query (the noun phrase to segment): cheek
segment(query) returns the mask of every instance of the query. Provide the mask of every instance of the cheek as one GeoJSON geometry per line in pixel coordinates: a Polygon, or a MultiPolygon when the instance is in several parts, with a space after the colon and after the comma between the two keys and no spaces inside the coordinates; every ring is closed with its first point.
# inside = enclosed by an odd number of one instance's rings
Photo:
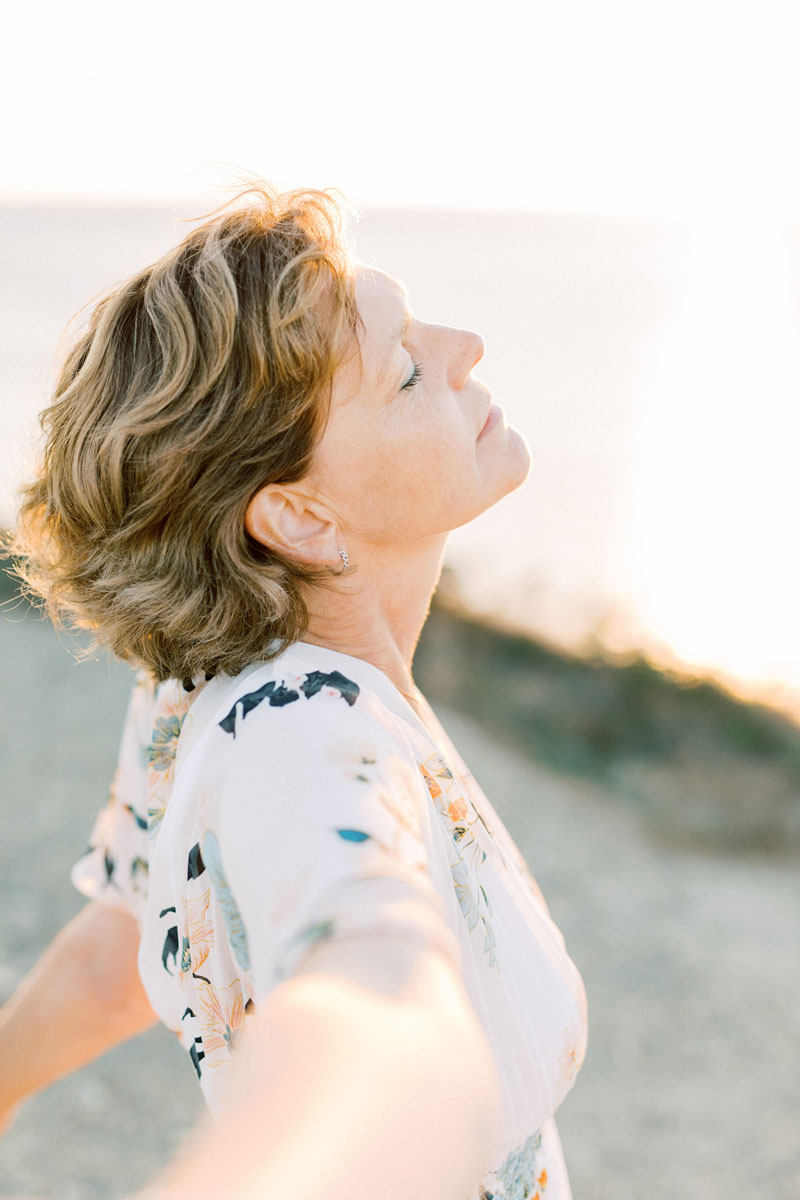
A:
{"type": "Polygon", "coordinates": [[[398,408],[376,428],[366,432],[363,427],[340,430],[326,445],[325,490],[340,514],[365,536],[407,537],[411,529],[433,522],[437,528],[463,507],[466,497],[472,493],[475,464],[474,436],[467,427],[463,415],[448,408],[446,404],[423,406],[409,404],[398,408]]]}
{"type": "Polygon", "coordinates": [[[363,467],[372,505],[371,516],[376,526],[408,529],[410,524],[423,524],[426,515],[435,521],[437,528],[463,504],[465,496],[471,493],[473,485],[474,449],[462,428],[443,428],[441,423],[432,422],[427,428],[407,429],[403,434],[376,448],[363,467]]]}

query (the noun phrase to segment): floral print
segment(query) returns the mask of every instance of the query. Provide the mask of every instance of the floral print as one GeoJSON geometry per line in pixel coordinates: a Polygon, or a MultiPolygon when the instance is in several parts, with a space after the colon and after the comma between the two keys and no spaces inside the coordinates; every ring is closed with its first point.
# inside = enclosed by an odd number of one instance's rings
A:
{"type": "Polygon", "coordinates": [[[235,738],[238,712],[240,721],[244,721],[247,715],[265,701],[271,706],[283,706],[300,699],[302,694],[307,700],[324,690],[328,694],[338,694],[351,706],[355,703],[359,690],[358,685],[336,671],[327,673],[316,671],[308,674],[299,682],[296,688],[291,685],[287,686],[285,681],[270,680],[259,689],[245,694],[237,699],[229,712],[218,724],[235,738]]]}
{"type": "Polygon", "coordinates": [[[201,981],[199,992],[199,1018],[202,1031],[202,1043],[206,1058],[213,1065],[217,1064],[221,1055],[223,1063],[230,1058],[234,1049],[234,1035],[242,1026],[245,1016],[245,1001],[237,978],[228,987],[214,987],[201,981]]]}
{"type": "Polygon", "coordinates": [[[172,690],[162,694],[158,712],[151,721],[147,740],[140,750],[147,772],[148,803],[147,810],[147,824],[149,835],[154,835],[165,813],[173,780],[178,743],[183,724],[194,696],[175,684],[172,690]]]}
{"type": "Polygon", "coordinates": [[[177,743],[181,728],[182,720],[179,715],[175,714],[169,716],[157,718],[147,750],[148,764],[154,772],[165,772],[171,770],[175,757],[177,743]]]}
{"type": "Polygon", "coordinates": [[[547,1187],[547,1169],[538,1165],[537,1154],[541,1148],[542,1136],[538,1131],[528,1137],[523,1144],[512,1151],[495,1174],[499,1189],[492,1192],[485,1190],[482,1194],[482,1200],[499,1200],[500,1195],[506,1200],[543,1200],[547,1187]]]}
{"type": "Polygon", "coordinates": [[[237,962],[243,971],[248,971],[250,964],[247,937],[240,913],[224,873],[219,845],[214,831],[207,831],[203,840],[203,857],[211,876],[219,905],[222,912],[225,928],[230,945],[237,962]]]}
{"type": "Polygon", "coordinates": [[[211,889],[207,888],[201,893],[192,897],[181,896],[182,919],[181,926],[181,957],[180,968],[182,976],[189,972],[195,975],[204,965],[210,953],[214,941],[215,929],[212,915],[209,911],[211,904],[211,889]]]}
{"type": "Polygon", "coordinates": [[[480,921],[484,932],[483,951],[488,957],[489,965],[500,970],[496,957],[496,941],[494,932],[488,919],[492,914],[491,904],[478,875],[479,867],[487,856],[472,829],[479,820],[460,788],[452,770],[437,751],[419,765],[432,800],[452,839],[451,868],[456,895],[463,915],[470,931],[474,931],[480,921]],[[467,851],[470,862],[464,857],[467,851]]]}
{"type": "Polygon", "coordinates": [[[482,1020],[506,1090],[506,1119],[495,1170],[486,1174],[470,1200],[570,1200],[553,1112],[574,1081],[585,1051],[585,994],[523,857],[444,734],[438,744],[383,673],[358,659],[300,642],[271,663],[256,664],[239,678],[171,680],[157,686],[141,673],[134,687],[109,802],[98,816],[88,850],[72,871],[76,887],[101,902],[120,905],[135,913],[143,931],[139,961],[144,984],[157,1015],[178,1035],[212,1112],[222,1111],[228,1070],[248,1015],[274,985],[291,976],[316,944],[358,931],[412,934],[440,947],[462,971],[467,992],[482,1020]]]}

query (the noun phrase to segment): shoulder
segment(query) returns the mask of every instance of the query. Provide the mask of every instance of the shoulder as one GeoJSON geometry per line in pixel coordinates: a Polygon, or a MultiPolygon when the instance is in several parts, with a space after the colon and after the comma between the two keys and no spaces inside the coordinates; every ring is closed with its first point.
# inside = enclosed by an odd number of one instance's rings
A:
{"type": "Polygon", "coordinates": [[[356,679],[338,670],[302,669],[302,665],[291,659],[273,667],[267,666],[247,681],[247,685],[232,690],[233,700],[229,710],[219,722],[220,728],[234,739],[243,735],[248,721],[250,727],[270,721],[284,725],[290,720],[309,720],[314,723],[347,725],[353,715],[354,723],[370,709],[375,722],[380,720],[380,706],[370,703],[371,696],[356,679]],[[260,709],[258,721],[251,720],[251,715],[260,709]]]}
{"type": "Polygon", "coordinates": [[[342,672],[320,671],[312,664],[284,661],[263,665],[242,680],[219,681],[213,705],[193,729],[193,740],[178,766],[180,793],[190,805],[197,804],[204,825],[218,829],[220,840],[227,848],[245,829],[251,838],[269,837],[285,848],[286,838],[298,837],[310,846],[315,837],[324,839],[331,819],[341,838],[370,836],[380,845],[392,845],[397,825],[416,830],[424,800],[421,778],[409,746],[380,697],[369,686],[342,672]]]}
{"type": "Polygon", "coordinates": [[[194,713],[193,736],[199,756],[208,761],[228,764],[253,757],[297,762],[298,768],[335,756],[338,748],[344,755],[361,753],[372,761],[387,754],[403,757],[407,749],[395,718],[371,684],[369,673],[348,662],[344,671],[323,655],[316,664],[313,654],[293,655],[291,648],[275,661],[256,665],[236,677],[220,677],[209,684],[194,713]]]}
{"type": "Polygon", "coordinates": [[[128,710],[129,719],[143,729],[149,729],[160,712],[177,712],[184,703],[187,695],[180,683],[173,678],[159,683],[149,671],[142,669],[135,673],[128,710]]]}
{"type": "Polygon", "coordinates": [[[140,670],[135,677],[128,710],[127,720],[128,734],[140,744],[143,765],[153,765],[153,754],[160,763],[166,750],[172,758],[184,720],[200,689],[189,690],[179,681],[174,679],[158,682],[148,671],[140,670]]]}

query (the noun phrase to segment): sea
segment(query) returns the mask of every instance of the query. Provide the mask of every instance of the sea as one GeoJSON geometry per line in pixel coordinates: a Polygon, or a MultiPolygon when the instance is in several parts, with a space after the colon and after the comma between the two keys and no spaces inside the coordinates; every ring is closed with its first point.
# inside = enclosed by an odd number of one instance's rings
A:
{"type": "MultiPolygon", "coordinates": [[[[660,666],[715,679],[741,696],[760,699],[800,718],[800,573],[797,550],[800,448],[800,231],[793,226],[724,213],[698,221],[540,212],[364,208],[352,232],[358,256],[403,280],[419,319],[477,330],[485,338],[486,354],[475,372],[531,447],[532,467],[525,485],[448,538],[448,584],[475,613],[564,649],[620,656],[643,653],[660,666]]],[[[0,523],[13,526],[16,488],[32,469],[37,449],[37,414],[47,401],[61,338],[69,321],[85,304],[180,240],[200,205],[0,204],[0,523]]]]}

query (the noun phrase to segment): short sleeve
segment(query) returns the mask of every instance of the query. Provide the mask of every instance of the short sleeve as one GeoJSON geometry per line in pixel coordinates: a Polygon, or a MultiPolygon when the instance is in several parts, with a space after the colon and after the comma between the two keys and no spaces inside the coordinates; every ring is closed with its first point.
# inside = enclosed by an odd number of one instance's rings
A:
{"type": "Polygon", "coordinates": [[[72,868],[71,879],[76,888],[87,897],[100,903],[127,910],[141,923],[147,896],[148,862],[148,793],[147,786],[148,752],[152,734],[156,692],[155,682],[143,671],[138,673],[129,701],[121,739],[118,761],[107,803],[100,812],[91,831],[87,850],[72,868]]]}
{"type": "Polygon", "coordinates": [[[211,732],[202,771],[203,793],[214,796],[215,817],[203,839],[203,857],[220,892],[228,887],[231,910],[238,914],[256,999],[296,971],[313,945],[325,939],[360,933],[401,935],[438,947],[460,968],[458,939],[447,924],[445,905],[433,882],[430,857],[430,816],[420,775],[404,742],[382,717],[382,706],[363,693],[354,701],[342,690],[324,689],[311,698],[274,706],[266,704],[242,717],[220,722],[211,732]]]}

